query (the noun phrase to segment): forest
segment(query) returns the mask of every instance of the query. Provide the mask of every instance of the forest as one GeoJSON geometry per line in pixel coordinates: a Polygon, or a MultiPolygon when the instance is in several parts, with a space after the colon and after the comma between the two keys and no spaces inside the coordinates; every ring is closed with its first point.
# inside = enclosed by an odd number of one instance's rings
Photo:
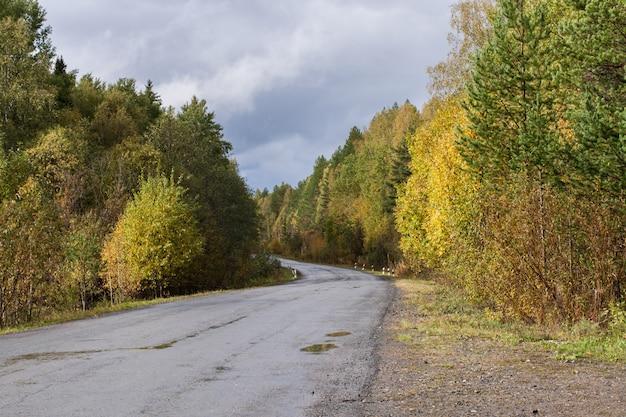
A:
{"type": "Polygon", "coordinates": [[[339,263],[369,269],[391,268],[399,273],[414,273],[425,269],[438,271],[446,284],[458,288],[500,320],[553,325],[587,320],[607,325],[626,316],[626,9],[623,0],[461,0],[451,7],[450,50],[446,60],[428,69],[430,99],[419,109],[408,102],[380,110],[366,127],[353,127],[344,143],[329,159],[319,156],[310,175],[294,187],[286,183],[255,193],[261,215],[261,239],[273,252],[319,262],[339,263]]]}
{"type": "Polygon", "coordinates": [[[259,217],[255,201],[230,154],[233,146],[223,139],[222,129],[202,98],[193,97],[179,110],[164,107],[151,82],[139,89],[133,79],[122,79],[109,85],[88,74],[77,79],[77,70],[70,71],[50,42],[51,28],[45,24],[45,12],[35,0],[7,0],[0,4],[0,328],[18,325],[62,311],[88,310],[99,303],[115,304],[130,300],[246,286],[251,279],[273,273],[278,265],[258,248],[259,217]]]}

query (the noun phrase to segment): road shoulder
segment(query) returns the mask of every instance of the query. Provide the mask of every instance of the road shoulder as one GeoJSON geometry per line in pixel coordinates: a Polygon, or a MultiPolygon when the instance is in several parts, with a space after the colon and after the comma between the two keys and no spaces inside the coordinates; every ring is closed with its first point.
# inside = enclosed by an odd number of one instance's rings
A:
{"type": "Polygon", "coordinates": [[[626,373],[625,365],[590,361],[572,362],[556,360],[553,352],[538,350],[523,344],[514,347],[486,339],[461,335],[453,337],[422,334],[419,324],[423,317],[414,304],[415,296],[400,287],[384,319],[382,333],[375,352],[378,368],[359,404],[359,416],[411,416],[416,415],[451,416],[622,416],[626,415],[626,399],[623,395],[626,373]]]}

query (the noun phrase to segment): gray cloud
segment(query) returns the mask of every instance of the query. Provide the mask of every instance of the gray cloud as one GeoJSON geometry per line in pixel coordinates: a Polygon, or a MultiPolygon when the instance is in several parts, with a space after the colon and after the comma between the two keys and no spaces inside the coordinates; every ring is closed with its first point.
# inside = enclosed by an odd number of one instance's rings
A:
{"type": "Polygon", "coordinates": [[[134,78],[140,85],[151,78],[165,105],[179,107],[194,95],[206,99],[218,122],[224,126],[225,139],[234,144],[234,155],[251,188],[271,187],[282,182],[296,184],[311,172],[315,158],[322,154],[328,157],[344,142],[352,126],[365,127],[377,111],[408,99],[419,107],[427,98],[425,68],[443,59],[447,52],[446,35],[448,31],[449,9],[454,0],[361,0],[209,0],[161,0],[107,1],[41,0],[53,32],[53,42],[70,67],[112,83],[121,77],[134,78]]]}

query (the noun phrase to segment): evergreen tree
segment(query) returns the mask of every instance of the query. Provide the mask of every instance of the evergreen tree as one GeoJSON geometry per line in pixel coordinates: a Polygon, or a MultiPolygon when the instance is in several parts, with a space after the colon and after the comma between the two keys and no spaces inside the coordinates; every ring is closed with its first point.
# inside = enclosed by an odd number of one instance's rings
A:
{"type": "Polygon", "coordinates": [[[398,195],[397,191],[398,187],[405,183],[411,174],[410,164],[411,160],[411,156],[405,138],[398,147],[392,148],[393,156],[391,171],[389,178],[386,183],[386,188],[384,204],[383,210],[388,213],[392,213],[395,209],[398,195]]]}
{"type": "Polygon", "coordinates": [[[63,109],[73,107],[72,91],[75,86],[76,80],[76,71],[67,72],[67,66],[62,57],[58,57],[55,62],[54,69],[51,82],[57,89],[56,97],[57,109],[63,109]]]}
{"type": "Polygon", "coordinates": [[[297,217],[299,226],[301,231],[315,228],[320,225],[316,223],[316,213],[323,184],[324,172],[329,162],[322,155],[316,159],[312,175],[298,185],[298,212],[297,217]]]}
{"type": "Polygon", "coordinates": [[[577,141],[574,150],[583,190],[590,191],[599,186],[601,190],[608,192],[614,200],[623,200],[626,195],[626,42],[626,7],[623,0],[570,0],[579,10],[579,15],[566,29],[568,51],[571,59],[569,77],[582,93],[573,116],[576,126],[577,141]]]}
{"type": "Polygon", "coordinates": [[[145,109],[150,123],[155,122],[162,113],[162,109],[161,107],[162,103],[161,98],[154,90],[154,86],[151,80],[148,80],[145,87],[144,91],[140,95],[140,99],[141,103],[145,109]]]}
{"type": "Polygon", "coordinates": [[[197,200],[199,207],[197,214],[202,233],[207,239],[202,266],[212,265],[207,273],[197,273],[198,279],[195,285],[200,289],[243,286],[248,278],[236,276],[242,263],[248,261],[258,236],[258,219],[256,205],[249,192],[244,180],[240,177],[236,163],[227,157],[233,146],[223,138],[221,125],[216,122],[214,113],[208,111],[206,101],[194,97],[177,114],[171,108],[150,128],[146,136],[149,142],[162,153],[166,167],[182,178],[182,184],[197,200]]]}
{"type": "Polygon", "coordinates": [[[467,163],[480,177],[489,182],[509,181],[512,174],[523,172],[540,177],[541,182],[558,174],[557,162],[562,156],[557,125],[559,120],[557,89],[552,70],[555,57],[551,50],[550,36],[551,27],[547,10],[542,3],[534,5],[527,0],[501,0],[493,23],[494,33],[492,39],[477,56],[465,106],[470,123],[460,140],[460,150],[467,163]]]}

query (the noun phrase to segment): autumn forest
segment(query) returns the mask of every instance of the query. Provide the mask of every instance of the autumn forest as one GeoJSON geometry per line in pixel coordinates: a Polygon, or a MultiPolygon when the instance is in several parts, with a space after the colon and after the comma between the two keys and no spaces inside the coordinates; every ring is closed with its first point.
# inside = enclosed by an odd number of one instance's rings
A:
{"type": "Polygon", "coordinates": [[[543,324],[573,323],[583,320],[607,323],[626,314],[626,10],[622,0],[459,0],[451,9],[448,59],[428,69],[430,100],[419,109],[410,102],[394,103],[378,112],[367,126],[353,127],[331,157],[318,156],[310,176],[295,186],[284,184],[251,193],[230,154],[233,149],[204,99],[193,97],[179,109],[164,106],[150,82],[140,88],[132,78],[108,84],[88,74],[79,78],[54,51],[44,11],[35,0],[0,0],[0,285],[0,328],[19,325],[60,311],[87,310],[99,304],[248,286],[277,271],[277,263],[268,253],[311,261],[411,274],[426,270],[438,270],[440,278],[501,319],[543,324]]]}
{"type": "Polygon", "coordinates": [[[263,217],[262,238],[273,251],[314,261],[351,264],[379,271],[387,267],[405,273],[428,269],[442,272],[446,284],[459,288],[501,320],[521,320],[528,323],[549,324],[570,323],[587,320],[605,323],[624,316],[626,288],[626,11],[622,0],[462,0],[452,7],[448,59],[428,69],[431,98],[420,110],[408,102],[382,109],[365,128],[354,127],[330,159],[319,157],[310,176],[295,187],[285,184],[256,194],[263,217]]]}
{"type": "Polygon", "coordinates": [[[255,277],[276,273],[277,264],[258,249],[258,218],[256,205],[230,154],[232,145],[223,139],[221,128],[203,100],[193,97],[179,110],[164,108],[151,83],[140,89],[131,78],[109,85],[88,74],[77,80],[75,71],[68,71],[62,57],[56,57],[49,38],[51,28],[45,25],[45,11],[33,0],[11,0],[0,2],[0,196],[0,327],[15,326],[62,311],[87,310],[102,302],[117,304],[128,300],[198,292],[207,290],[244,287],[255,277]]]}

